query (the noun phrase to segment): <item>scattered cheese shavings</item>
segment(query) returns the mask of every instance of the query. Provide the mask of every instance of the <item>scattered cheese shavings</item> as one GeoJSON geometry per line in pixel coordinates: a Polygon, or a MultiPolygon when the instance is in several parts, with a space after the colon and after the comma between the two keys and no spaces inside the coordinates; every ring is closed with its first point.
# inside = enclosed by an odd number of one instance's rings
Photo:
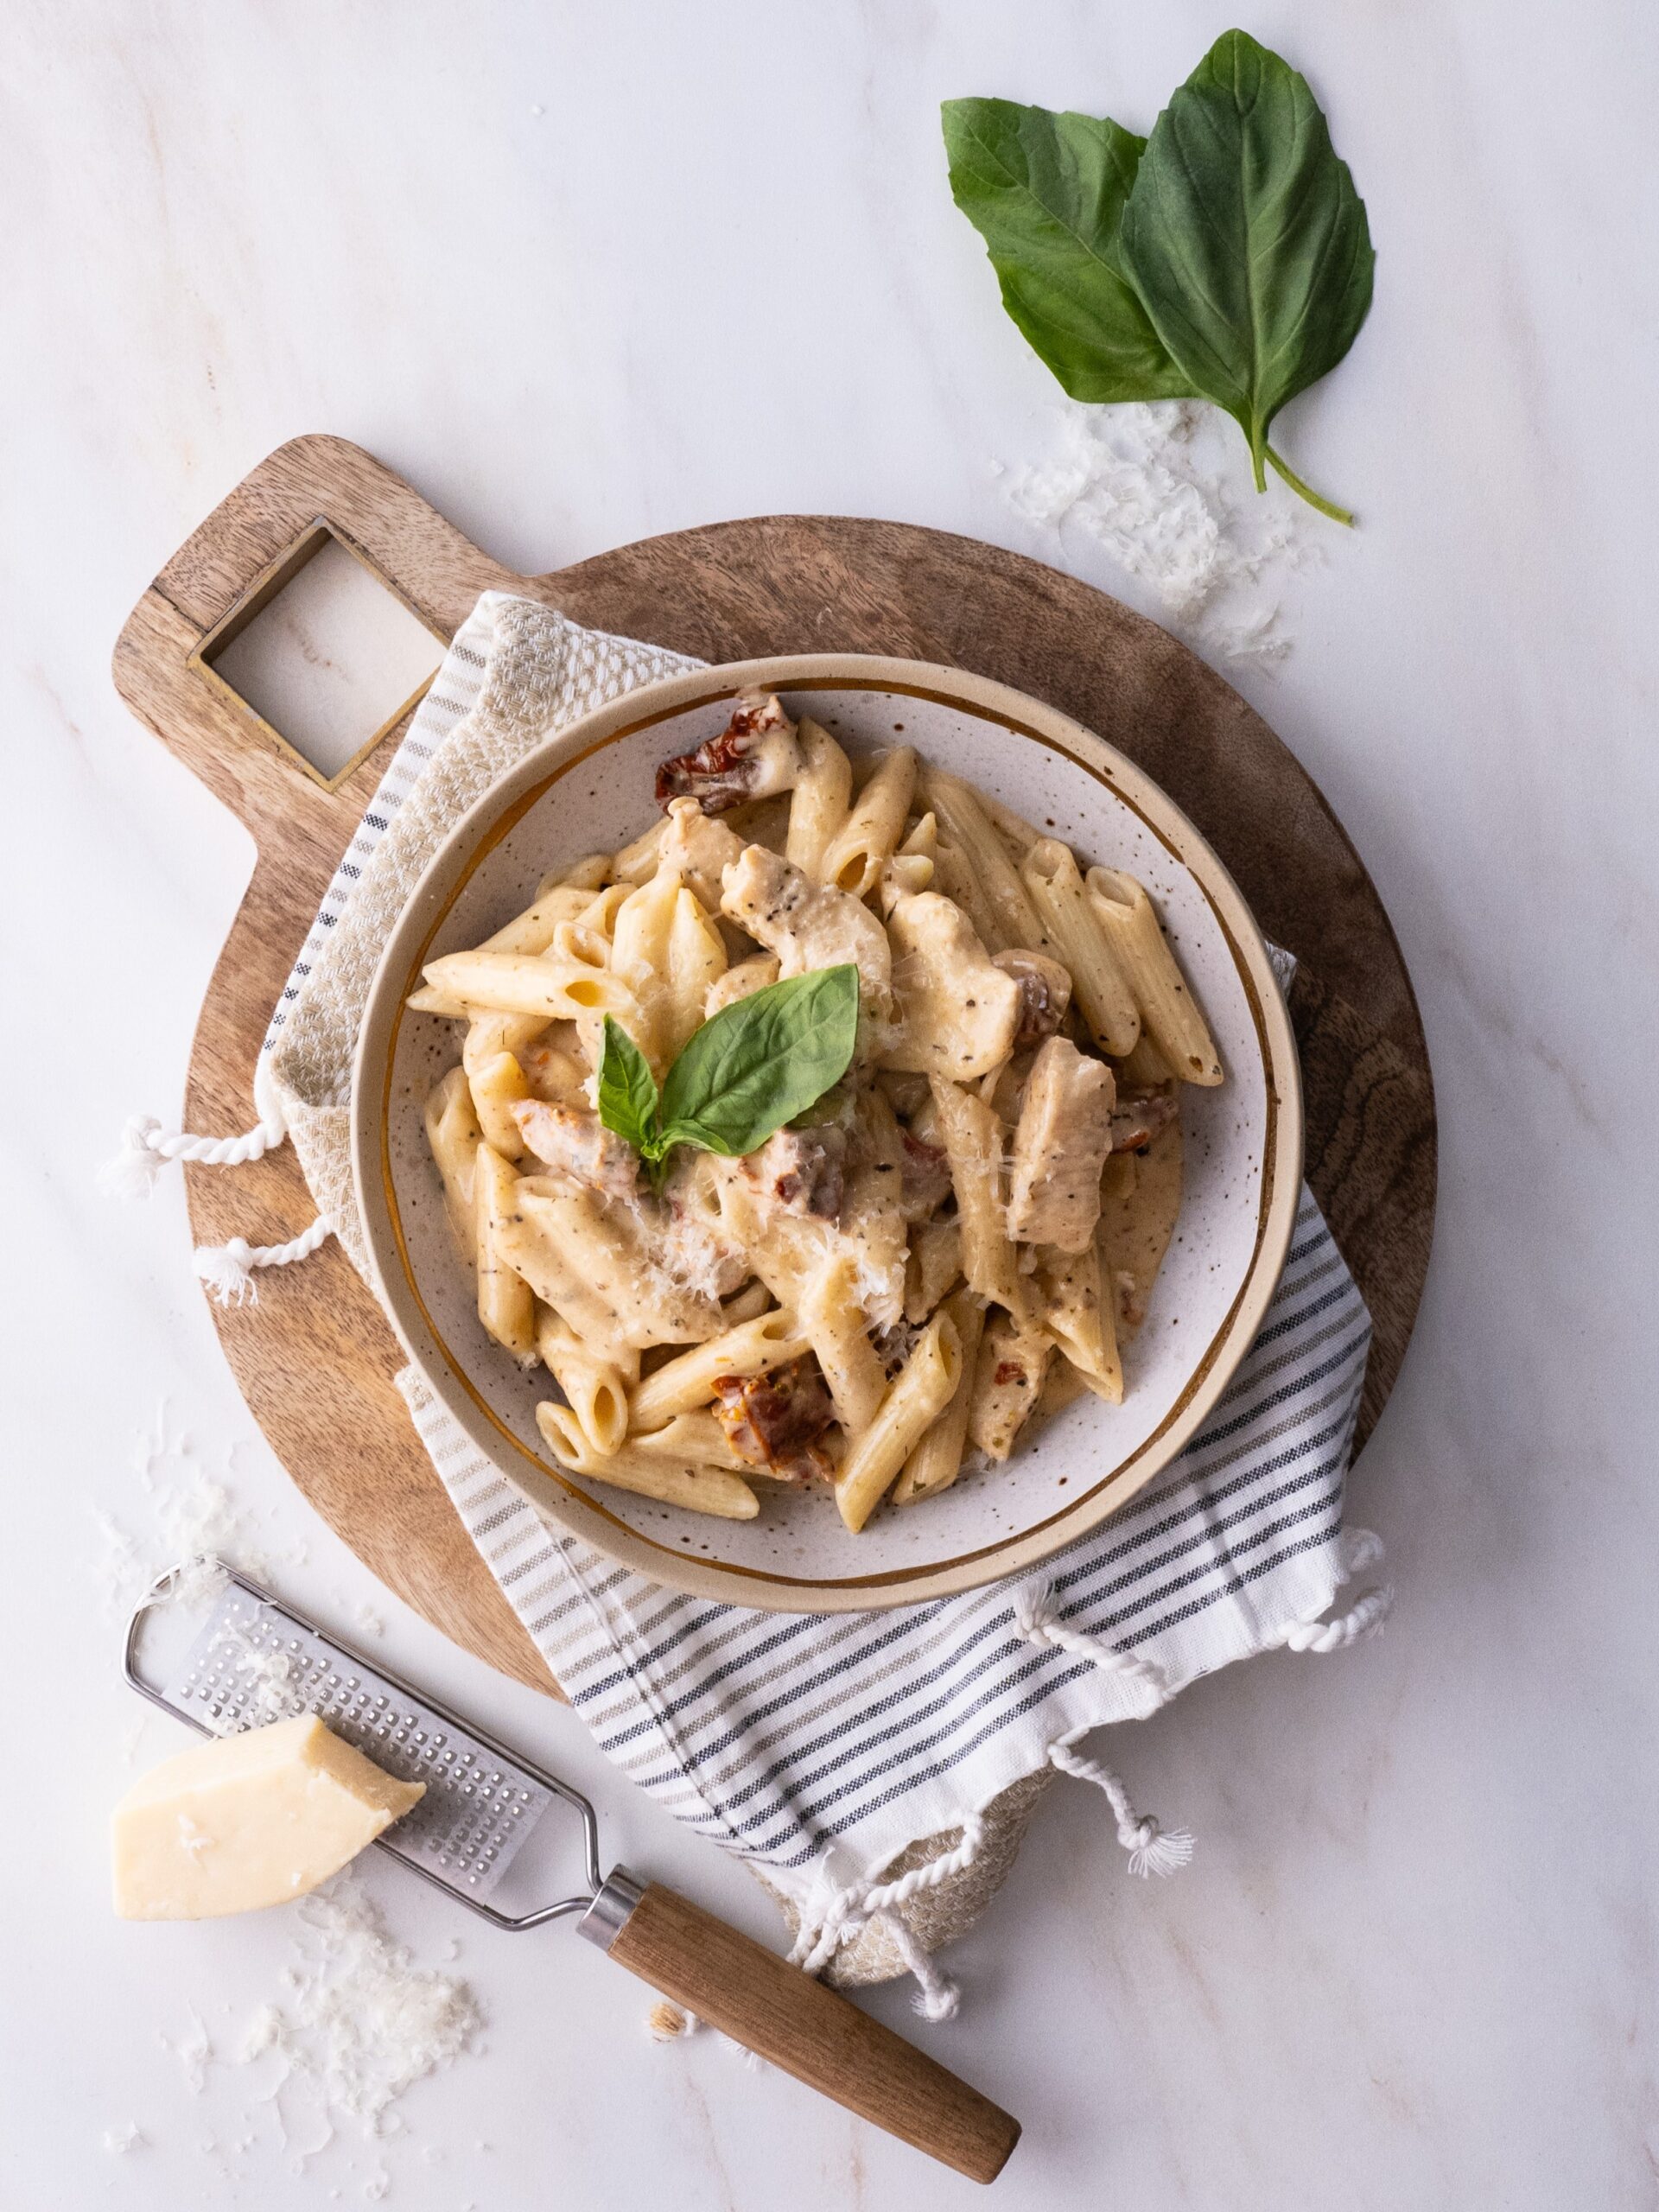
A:
{"type": "Polygon", "coordinates": [[[189,2008],[189,2025],[176,2039],[163,2036],[161,2043],[180,2063],[188,2089],[194,2094],[201,2094],[206,2087],[207,2070],[216,2056],[205,2024],[194,2007],[189,2008]]]}
{"type": "Polygon", "coordinates": [[[1027,521],[1064,539],[1068,531],[1093,541],[1128,575],[1145,584],[1171,626],[1215,657],[1271,665],[1290,651],[1279,606],[1286,579],[1311,555],[1301,519],[1274,486],[1262,498],[1249,486],[1236,440],[1212,410],[1174,401],[1098,408],[1068,403],[1061,409],[1059,447],[1046,461],[1014,473],[1004,486],[1010,503],[1027,521]]]}
{"type": "Polygon", "coordinates": [[[108,2128],[103,2131],[101,2139],[103,2150],[111,2156],[124,2155],[137,2148],[147,2147],[148,2139],[136,2122],[129,2121],[119,2126],[108,2128]]]}
{"type": "MultiPolygon", "coordinates": [[[[106,1512],[94,1515],[105,1545],[101,1577],[111,1611],[128,1611],[163,1570],[179,1562],[208,1554],[223,1555],[262,1579],[270,1573],[228,1489],[196,1462],[188,1434],[170,1428],[168,1402],[162,1400],[152,1430],[140,1433],[132,1465],[149,1509],[146,1535],[139,1539],[106,1512]]],[[[169,1592],[169,1599],[195,1609],[212,1604],[223,1588],[223,1575],[204,1560],[186,1573],[169,1592]]]]}
{"type": "Polygon", "coordinates": [[[394,2132],[389,2108],[415,2082],[450,2062],[472,2044],[482,2018],[468,1986],[457,1979],[415,1966],[410,1951],[392,1939],[376,1905],[348,1878],[343,1878],[305,1899],[297,1910],[305,1948],[300,1961],[283,1976],[293,1993],[292,2006],[264,2005],[251,2019],[238,2056],[244,2063],[274,2051],[285,2064],[284,2082],[302,2082],[329,2113],[350,2118],[371,2135],[394,2132]]]}

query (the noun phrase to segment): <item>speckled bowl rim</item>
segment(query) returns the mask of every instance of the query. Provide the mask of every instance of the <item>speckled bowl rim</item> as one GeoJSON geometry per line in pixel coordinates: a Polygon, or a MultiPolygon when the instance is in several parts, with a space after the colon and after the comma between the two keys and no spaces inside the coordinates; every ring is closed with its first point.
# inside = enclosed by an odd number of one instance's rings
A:
{"type": "Polygon", "coordinates": [[[1221,859],[1171,799],[1122,754],[1065,715],[1012,688],[958,668],[874,656],[804,653],[715,665],[637,689],[566,727],[513,766],[455,826],[424,872],[386,944],[368,995],[354,1058],[351,1112],[353,1170],[373,1284],[410,1359],[470,1441],[543,1516],[652,1580],[700,1598],[786,1612],[831,1613],[918,1605],[1027,1572],[1099,1525],[1174,1459],[1215,1406],[1254,1338],[1275,1291],[1294,1232],[1302,1178],[1303,1119],[1299,1058],[1288,1015],[1258,926],[1221,859]],[[861,1576],[796,1577],[678,1552],[627,1525],[575,1478],[531,1451],[494,1414],[437,1329],[417,1287],[401,1225],[390,1153],[391,1091],[399,1027],[432,938],[480,862],[554,784],[583,761],[645,728],[755,686],[778,691],[842,690],[912,696],[1001,724],[1013,735],[1060,753],[1126,804],[1201,890],[1237,968],[1260,1050],[1266,1103],[1258,1220],[1253,1254],[1228,1314],[1158,1426],[1122,1464],[1047,1520],[952,1559],[861,1576]]]}

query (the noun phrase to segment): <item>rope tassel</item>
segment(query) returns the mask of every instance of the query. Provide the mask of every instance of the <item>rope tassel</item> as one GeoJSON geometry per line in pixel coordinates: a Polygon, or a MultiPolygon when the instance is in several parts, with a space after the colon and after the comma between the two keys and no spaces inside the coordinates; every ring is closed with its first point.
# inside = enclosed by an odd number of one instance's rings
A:
{"type": "Polygon", "coordinates": [[[1158,1667],[1128,1649],[1121,1649],[1100,1637],[1068,1627],[1060,1618],[1058,1597],[1052,1582],[1042,1580],[1023,1586],[1014,1597],[1014,1620],[1016,1630],[1027,1641],[1088,1658],[1099,1669],[1147,1689],[1153,1696],[1153,1710],[1166,1700],[1169,1694],[1166,1677],[1158,1667]]]}
{"type": "Polygon", "coordinates": [[[1129,1872],[1143,1878],[1171,1875],[1191,1861],[1196,1846],[1188,1830],[1164,1831],[1155,1817],[1138,1815],[1118,1775],[1103,1764],[1057,1742],[1048,1746],[1048,1763],[1058,1770],[1101,1788],[1114,1812],[1117,1840],[1128,1853],[1129,1872]]]}
{"type": "Polygon", "coordinates": [[[304,1232],[283,1244],[254,1247],[239,1236],[221,1247],[198,1247],[194,1255],[195,1272],[221,1305],[257,1303],[258,1293],[252,1278],[255,1269],[284,1266],[306,1259],[321,1247],[331,1232],[327,1221],[320,1215],[304,1232]]]}
{"type": "MultiPolygon", "coordinates": [[[[1363,1593],[1348,1611],[1328,1622],[1318,1616],[1289,1624],[1268,1644],[1320,1656],[1345,1649],[1380,1631],[1393,1609],[1395,1591],[1392,1583],[1385,1582],[1363,1593]]],[[[1340,1538],[1338,1588],[1382,1561],[1386,1554],[1383,1540],[1372,1530],[1344,1530],[1340,1538]]]]}
{"type": "Polygon", "coordinates": [[[287,1132],[280,1119],[270,1116],[241,1135],[217,1140],[166,1130],[155,1116],[134,1116],[126,1122],[118,1152],[99,1170],[98,1185],[107,1195],[125,1198],[149,1197],[165,1166],[175,1161],[213,1166],[238,1166],[257,1160],[283,1141],[287,1132]]]}

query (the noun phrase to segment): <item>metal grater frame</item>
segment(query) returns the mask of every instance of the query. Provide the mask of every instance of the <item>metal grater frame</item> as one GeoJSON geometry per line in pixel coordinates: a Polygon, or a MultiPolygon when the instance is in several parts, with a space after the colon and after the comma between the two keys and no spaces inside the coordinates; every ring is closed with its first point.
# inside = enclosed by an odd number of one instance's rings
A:
{"type": "Polygon", "coordinates": [[[375,1843],[377,1847],[503,1930],[519,1932],[588,1910],[604,1885],[594,1808],[582,1794],[318,1625],[225,1561],[208,1557],[172,1567],[143,1594],[128,1624],[124,1652],[124,1678],[143,1697],[206,1736],[220,1736],[308,1713],[397,1778],[425,1783],[426,1796],[375,1843]],[[587,1890],[515,1917],[487,1901],[522,1847],[556,1799],[575,1809],[582,1819],[587,1890]],[[184,1574],[205,1569],[225,1577],[226,1586],[181,1659],[162,1682],[147,1678],[139,1664],[145,1619],[184,1574]]]}

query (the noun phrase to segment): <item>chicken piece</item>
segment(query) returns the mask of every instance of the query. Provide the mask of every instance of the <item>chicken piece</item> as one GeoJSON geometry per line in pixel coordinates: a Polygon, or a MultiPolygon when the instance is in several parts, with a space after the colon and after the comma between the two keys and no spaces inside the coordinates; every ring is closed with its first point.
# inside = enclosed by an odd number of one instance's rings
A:
{"type": "Polygon", "coordinates": [[[796,1483],[833,1474],[833,1461],[817,1440],[835,1419],[830,1393],[815,1357],[809,1354],[761,1375],[720,1377],[715,1382],[714,1414],[732,1447],[745,1464],[763,1470],[779,1480],[796,1483]]]}
{"type": "Polygon", "coordinates": [[[779,963],[775,956],[766,952],[736,963],[710,986],[705,996],[703,1011],[705,1021],[726,1007],[750,995],[779,980],[779,963]]]}
{"type": "Polygon", "coordinates": [[[802,760],[794,725],[774,696],[751,691],[739,696],[726,729],[690,753],[664,760],[658,766],[656,780],[656,800],[666,810],[671,800],[682,797],[692,798],[704,814],[717,815],[747,802],[760,799],[791,788],[798,777],[802,760]]]}
{"type": "Polygon", "coordinates": [[[844,1195],[847,1139],[844,1131],[830,1122],[801,1129],[785,1128],[777,1131],[758,1150],[742,1160],[741,1172],[755,1187],[763,1209],[835,1221],[840,1215],[844,1195]]]}
{"type": "Polygon", "coordinates": [[[1144,1151],[1155,1137],[1179,1116],[1179,1098],[1173,1087],[1117,1100],[1111,1118],[1111,1150],[1116,1153],[1144,1151]]]}
{"type": "Polygon", "coordinates": [[[695,797],[672,798],[667,807],[667,821],[658,847],[658,866],[675,870],[706,910],[712,913],[720,908],[721,872],[741,855],[742,841],[725,824],[704,811],[695,797]]]}
{"type": "Polygon", "coordinates": [[[1115,1081],[1105,1063],[1086,1056],[1067,1039],[1052,1036],[1039,1049],[1027,1082],[1020,1115],[1014,1136],[1007,1217],[1007,1233],[1015,1242],[1052,1245],[1067,1253],[1082,1252],[1094,1235],[1100,1212],[1100,1176],[1111,1146],[1115,1081]]]}
{"type": "Polygon", "coordinates": [[[577,1055],[575,1024],[555,1024],[550,1033],[517,1051],[531,1096],[551,1104],[573,1100],[582,1095],[588,1071],[577,1055]]]}
{"type": "Polygon", "coordinates": [[[531,1098],[517,1102],[510,1110],[524,1144],[554,1174],[577,1186],[626,1199],[635,1196],[639,1184],[639,1156],[626,1141],[604,1126],[596,1114],[584,1107],[531,1098]]]}
{"type": "Polygon", "coordinates": [[[891,953],[887,932],[879,918],[860,900],[831,887],[818,886],[785,860],[760,845],[749,845],[722,875],[721,912],[778,957],[781,976],[787,977],[851,963],[859,969],[862,1001],[872,1014],[884,1018],[891,1005],[891,953]]]}
{"type": "Polygon", "coordinates": [[[1005,1060],[1012,1051],[1022,1002],[1020,985],[993,962],[964,912],[950,899],[925,890],[895,899],[887,925],[893,955],[893,974],[899,1029],[880,1055],[885,1066],[966,1083],[982,1077],[1005,1060]]]}
{"type": "Polygon", "coordinates": [[[1012,1316],[1000,1310],[992,1312],[982,1337],[971,1403],[969,1436],[973,1445],[996,1462],[1007,1459],[1018,1434],[1037,1405],[1054,1351],[1052,1341],[1039,1331],[1026,1329],[1012,1316]]]}
{"type": "Polygon", "coordinates": [[[1014,981],[1020,988],[1020,1006],[1012,1048],[1016,1053],[1031,1050],[1059,1030],[1071,997],[1071,976],[1062,963],[1045,954],[1015,947],[993,955],[993,963],[1014,981]]]}

